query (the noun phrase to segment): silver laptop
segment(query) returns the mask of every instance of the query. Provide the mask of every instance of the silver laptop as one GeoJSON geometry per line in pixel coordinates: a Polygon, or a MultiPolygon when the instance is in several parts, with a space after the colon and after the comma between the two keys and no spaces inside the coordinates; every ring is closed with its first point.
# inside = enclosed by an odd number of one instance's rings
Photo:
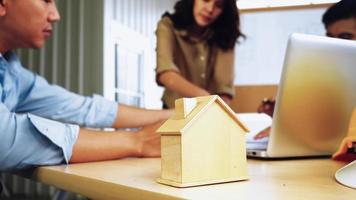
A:
{"type": "Polygon", "coordinates": [[[353,107],[356,106],[356,42],[347,40],[301,34],[294,34],[290,36],[287,49],[280,83],[279,85],[271,131],[265,148],[253,149],[246,148],[248,157],[273,158],[297,157],[314,156],[329,156],[336,151],[341,141],[347,132],[349,121],[353,107]]]}

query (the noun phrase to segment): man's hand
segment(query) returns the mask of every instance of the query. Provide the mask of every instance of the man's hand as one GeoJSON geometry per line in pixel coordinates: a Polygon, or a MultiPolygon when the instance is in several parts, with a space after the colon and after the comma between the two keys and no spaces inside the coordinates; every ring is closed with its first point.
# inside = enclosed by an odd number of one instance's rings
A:
{"type": "Polygon", "coordinates": [[[264,113],[270,116],[271,117],[273,117],[273,115],[275,104],[276,102],[274,98],[264,98],[259,106],[258,105],[257,112],[260,113],[264,113]]]}
{"type": "Polygon", "coordinates": [[[156,131],[163,123],[163,121],[157,123],[143,127],[141,130],[139,130],[137,134],[139,147],[139,157],[158,157],[161,155],[160,150],[160,134],[156,133],[156,131]]]}
{"type": "Polygon", "coordinates": [[[255,138],[253,139],[258,140],[269,136],[271,128],[270,126],[265,129],[261,131],[253,137],[255,138]]]}
{"type": "Polygon", "coordinates": [[[157,128],[164,122],[162,121],[159,122],[145,126],[134,134],[133,132],[119,131],[107,132],[84,129],[80,129],[79,135],[77,141],[74,146],[72,156],[70,160],[70,163],[86,162],[108,160],[118,159],[128,157],[160,157],[160,135],[156,133],[157,128]]]}
{"type": "Polygon", "coordinates": [[[349,154],[348,153],[350,154],[350,157],[356,158],[356,154],[355,153],[349,153],[348,151],[348,149],[356,148],[354,146],[356,142],[356,136],[346,136],[341,143],[339,148],[332,156],[333,159],[336,160],[346,160],[349,158],[345,158],[345,154],[349,154]],[[353,154],[355,155],[352,155],[353,154]]]}

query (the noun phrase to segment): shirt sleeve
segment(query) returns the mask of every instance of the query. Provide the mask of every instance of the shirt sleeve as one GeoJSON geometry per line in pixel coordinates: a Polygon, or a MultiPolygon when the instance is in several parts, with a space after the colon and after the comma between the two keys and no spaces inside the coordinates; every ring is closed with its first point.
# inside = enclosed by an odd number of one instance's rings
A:
{"type": "Polygon", "coordinates": [[[45,118],[67,123],[72,123],[87,127],[99,128],[112,127],[118,111],[118,104],[112,101],[110,101],[99,95],[94,95],[91,97],[85,97],[71,92],[61,87],[55,85],[51,85],[43,78],[23,68],[21,72],[21,82],[28,82],[19,87],[28,87],[26,88],[22,88],[21,100],[16,109],[16,113],[31,113],[45,118]]]}
{"type": "Polygon", "coordinates": [[[235,93],[234,88],[234,49],[225,51],[219,49],[217,53],[217,58],[215,67],[214,80],[216,84],[216,93],[219,94],[226,94],[232,97],[234,97],[235,93]]]}
{"type": "Polygon", "coordinates": [[[157,40],[157,47],[156,52],[157,60],[156,77],[156,81],[159,85],[163,85],[159,82],[158,77],[162,72],[168,71],[172,71],[179,72],[178,68],[174,63],[173,59],[174,51],[176,45],[174,41],[175,41],[174,29],[173,25],[170,20],[166,17],[161,20],[158,24],[156,32],[157,40]]]}
{"type": "Polygon", "coordinates": [[[79,127],[77,125],[65,124],[50,120],[45,119],[31,114],[18,114],[10,112],[4,104],[0,103],[0,136],[1,140],[0,151],[0,171],[18,170],[41,165],[51,165],[63,163],[68,163],[71,157],[73,146],[77,139],[79,131],[79,127]]]}

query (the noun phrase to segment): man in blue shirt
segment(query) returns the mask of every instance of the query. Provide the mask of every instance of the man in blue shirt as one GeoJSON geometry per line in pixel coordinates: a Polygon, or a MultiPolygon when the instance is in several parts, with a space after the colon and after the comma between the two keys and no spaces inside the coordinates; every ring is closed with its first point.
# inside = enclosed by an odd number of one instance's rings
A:
{"type": "Polygon", "coordinates": [[[94,161],[114,159],[131,156],[140,157],[160,156],[160,138],[155,132],[161,121],[168,118],[172,113],[168,111],[145,110],[117,104],[107,100],[100,96],[84,97],[70,92],[60,87],[48,84],[45,79],[24,68],[15,54],[12,50],[19,48],[41,48],[52,31],[52,25],[60,19],[54,0],[0,0],[0,171],[11,171],[35,166],[94,161]],[[129,134],[123,131],[106,132],[97,131],[80,128],[80,126],[100,128],[107,127],[119,128],[128,127],[142,127],[137,133],[129,134]]]}

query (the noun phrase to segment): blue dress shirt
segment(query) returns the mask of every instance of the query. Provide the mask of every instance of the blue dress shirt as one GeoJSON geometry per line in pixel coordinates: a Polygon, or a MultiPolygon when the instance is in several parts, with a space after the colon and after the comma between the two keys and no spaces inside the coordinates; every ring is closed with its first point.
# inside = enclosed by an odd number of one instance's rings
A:
{"type": "Polygon", "coordinates": [[[111,127],[116,117],[118,106],[115,102],[109,101],[100,96],[96,95],[92,97],[84,97],[68,91],[58,86],[48,84],[45,79],[22,67],[20,62],[16,55],[12,52],[8,52],[3,55],[0,54],[0,171],[7,171],[27,168],[35,166],[68,163],[71,157],[73,146],[78,136],[80,126],[100,128],[105,127],[111,127]]]}

